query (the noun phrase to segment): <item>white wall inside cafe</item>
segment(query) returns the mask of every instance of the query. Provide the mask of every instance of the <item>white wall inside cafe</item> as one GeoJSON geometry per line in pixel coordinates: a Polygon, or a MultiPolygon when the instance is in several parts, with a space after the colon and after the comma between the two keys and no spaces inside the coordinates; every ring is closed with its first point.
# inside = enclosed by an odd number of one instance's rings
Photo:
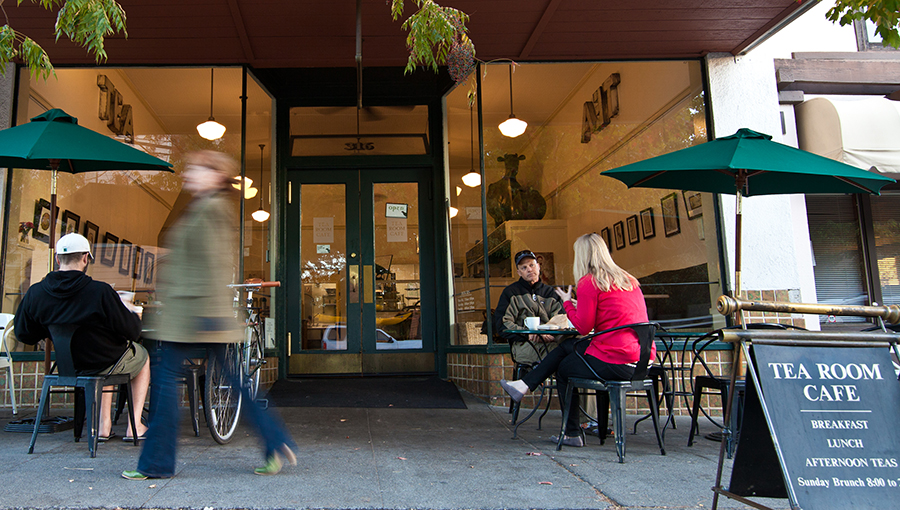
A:
{"type": "MultiPolygon", "coordinates": [[[[137,186],[114,184],[110,182],[122,182],[122,175],[113,176],[112,181],[104,177],[103,173],[72,174],[60,173],[58,179],[58,206],[60,215],[68,209],[80,217],[79,233],[87,220],[99,225],[99,242],[103,241],[104,233],[109,232],[142,248],[155,253],[158,242],[158,234],[178,195],[176,190],[153,189],[155,193],[167,203],[164,204],[137,186]]],[[[112,136],[104,121],[98,117],[100,90],[97,86],[97,75],[105,74],[122,94],[124,102],[132,105],[136,135],[165,133],[153,114],[130,85],[129,80],[116,69],[57,69],[56,76],[46,79],[20,79],[20,86],[26,89],[19,94],[18,124],[24,124],[44,109],[28,98],[34,97],[45,107],[60,108],[78,119],[79,125],[108,136],[112,136]]],[[[34,172],[22,184],[21,192],[13,193],[10,209],[11,214],[20,221],[32,221],[34,214],[34,201],[39,198],[50,200],[50,172],[34,172]]],[[[108,282],[119,288],[132,288],[132,275],[122,275],[119,270],[119,252],[112,268],[99,263],[101,253],[96,253],[97,262],[90,267],[88,273],[95,278],[108,282]]],[[[39,281],[47,271],[47,244],[32,239],[30,244],[32,249],[31,284],[39,281]]],[[[24,274],[7,279],[7,285],[16,283],[24,274]]],[[[138,289],[152,285],[141,280],[135,283],[138,289]]]]}

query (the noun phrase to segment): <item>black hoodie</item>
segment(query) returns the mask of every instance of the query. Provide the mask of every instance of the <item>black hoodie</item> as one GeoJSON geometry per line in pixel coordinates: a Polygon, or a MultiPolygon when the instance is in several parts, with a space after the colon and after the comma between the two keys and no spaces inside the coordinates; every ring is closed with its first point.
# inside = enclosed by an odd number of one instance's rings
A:
{"type": "Polygon", "coordinates": [[[113,288],[107,283],[93,280],[81,271],[69,270],[51,272],[39,283],[32,286],[25,295],[15,316],[14,323],[16,338],[24,343],[32,345],[50,336],[47,326],[53,324],[75,324],[84,326],[77,331],[72,341],[73,362],[77,371],[98,372],[115,364],[127,348],[128,340],[137,340],[141,332],[141,322],[137,315],[126,308],[113,288]]]}

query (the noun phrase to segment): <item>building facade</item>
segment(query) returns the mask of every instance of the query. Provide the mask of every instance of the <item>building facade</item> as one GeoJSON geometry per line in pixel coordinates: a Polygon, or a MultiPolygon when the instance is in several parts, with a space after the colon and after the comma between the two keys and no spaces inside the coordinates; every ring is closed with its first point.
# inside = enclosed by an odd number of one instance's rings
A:
{"type": "MultiPolygon", "coordinates": [[[[282,287],[257,299],[266,323],[266,379],[305,375],[394,374],[435,373],[488,400],[503,402],[496,380],[510,373],[509,347],[482,328],[504,287],[516,279],[512,255],[525,248],[538,254],[545,283],[572,285],[572,243],[577,236],[595,231],[608,240],[614,259],[642,282],[651,318],[673,329],[708,330],[727,323],[715,310],[715,298],[733,288],[734,197],[678,190],[628,189],[601,171],[707,141],[746,127],[784,139],[771,56],[762,52],[766,39],[816,3],[772,0],[754,16],[740,10],[741,29],[721,37],[731,15],[711,9],[703,22],[694,14],[642,5],[623,12],[564,1],[526,9],[502,25],[510,11],[475,13],[474,3],[458,2],[463,11],[472,6],[471,35],[483,60],[458,84],[445,71],[404,74],[404,34],[379,2],[359,2],[361,25],[354,25],[353,4],[321,12],[308,3],[271,3],[254,12],[244,1],[205,9],[187,1],[176,12],[129,5],[129,39],[109,41],[110,61],[99,67],[65,44],[58,45],[57,75],[45,81],[11,65],[2,82],[6,123],[17,126],[49,108],[61,108],[79,119],[81,125],[132,144],[175,165],[175,173],[111,172],[59,176],[57,225],[49,223],[49,171],[9,169],[4,176],[2,312],[14,313],[23,292],[49,270],[47,233],[78,231],[96,243],[97,259],[88,274],[135,293],[139,302],[153,305],[157,267],[164,258],[165,234],[186,203],[179,179],[185,153],[199,149],[223,150],[241,162],[245,188],[234,193],[244,258],[234,280],[281,280],[282,287]],[[153,31],[152,15],[198,20],[190,30],[153,31]],[[202,139],[194,127],[211,117],[227,127],[223,138],[202,139]],[[523,135],[508,138],[496,126],[512,115],[529,123],[523,135]],[[253,218],[260,208],[271,214],[264,222],[253,218]]],[[[801,197],[753,197],[744,206],[744,289],[770,299],[814,303],[816,288],[805,200],[801,197]]],[[[14,346],[26,404],[42,372],[43,354],[21,344],[14,346]]],[[[815,316],[757,317],[816,328],[815,316]]]]}

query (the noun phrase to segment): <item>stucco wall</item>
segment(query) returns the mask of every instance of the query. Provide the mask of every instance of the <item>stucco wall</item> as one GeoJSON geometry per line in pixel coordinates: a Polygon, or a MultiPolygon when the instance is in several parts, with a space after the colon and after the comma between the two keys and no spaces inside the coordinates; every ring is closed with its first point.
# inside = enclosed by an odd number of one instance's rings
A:
{"type": "MultiPolygon", "coordinates": [[[[830,6],[824,3],[817,6],[748,54],[737,57],[730,54],[710,54],[706,60],[710,84],[709,90],[713,121],[710,132],[716,137],[727,136],[743,126],[772,135],[774,140],[796,147],[796,131],[793,113],[789,107],[779,107],[774,66],[774,58],[790,58],[792,52],[857,51],[853,27],[841,27],[828,21],[824,15],[830,6]],[[785,114],[783,124],[781,114],[783,109],[785,114]]],[[[745,198],[743,205],[743,242],[742,287],[746,290],[788,289],[792,292],[791,299],[803,302],[816,302],[811,249],[804,196],[800,195],[745,198]]],[[[735,201],[733,196],[723,196],[724,232],[727,244],[727,262],[732,281],[735,248],[734,243],[734,223],[735,201]]],[[[814,316],[807,316],[807,327],[818,328],[818,319],[814,316]]]]}

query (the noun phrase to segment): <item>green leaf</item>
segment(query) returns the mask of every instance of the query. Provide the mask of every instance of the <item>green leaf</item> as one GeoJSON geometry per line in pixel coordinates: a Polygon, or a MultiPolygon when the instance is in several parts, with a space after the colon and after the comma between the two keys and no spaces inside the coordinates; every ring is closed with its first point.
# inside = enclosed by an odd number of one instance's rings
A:
{"type": "MultiPolygon", "coordinates": [[[[440,66],[447,64],[448,55],[454,43],[459,42],[470,47],[474,56],[474,46],[468,38],[465,24],[469,19],[468,15],[456,9],[443,7],[432,0],[412,0],[419,9],[401,24],[401,28],[408,31],[407,44],[410,54],[405,70],[407,74],[412,72],[420,65],[438,72],[440,66]]],[[[403,0],[392,0],[391,9],[393,20],[399,19],[403,11],[403,0]]]]}
{"type": "Polygon", "coordinates": [[[47,54],[42,47],[30,38],[25,36],[20,46],[20,55],[26,65],[30,70],[33,78],[40,76],[46,80],[51,74],[55,77],[55,72],[47,54]]]}

